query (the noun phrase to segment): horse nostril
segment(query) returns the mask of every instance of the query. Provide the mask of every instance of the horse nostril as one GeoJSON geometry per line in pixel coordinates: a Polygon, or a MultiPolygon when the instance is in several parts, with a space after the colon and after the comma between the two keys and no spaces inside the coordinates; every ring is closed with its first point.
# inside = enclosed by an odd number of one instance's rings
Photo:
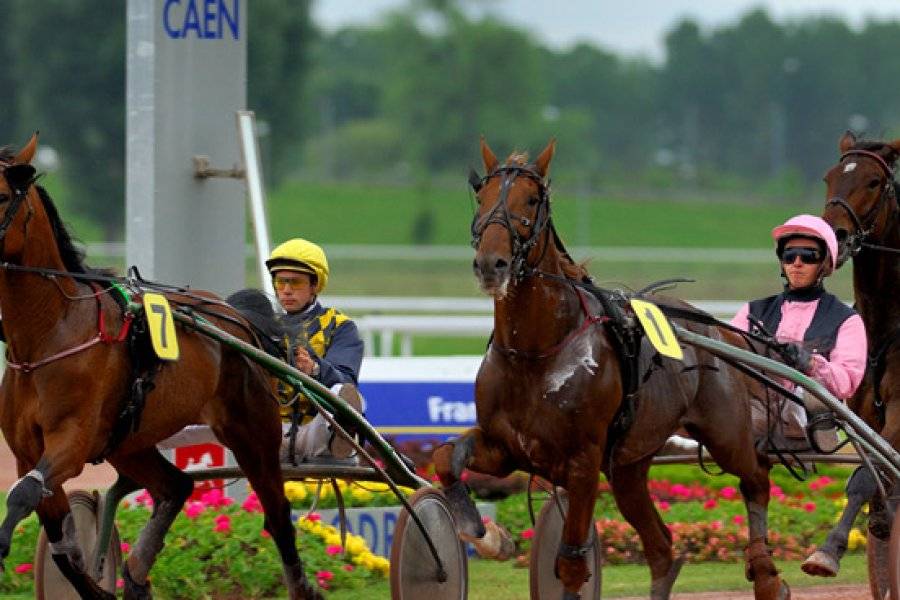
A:
{"type": "Polygon", "coordinates": [[[505,259],[501,258],[498,258],[495,264],[495,269],[498,270],[503,270],[507,268],[508,267],[508,263],[505,259]]]}

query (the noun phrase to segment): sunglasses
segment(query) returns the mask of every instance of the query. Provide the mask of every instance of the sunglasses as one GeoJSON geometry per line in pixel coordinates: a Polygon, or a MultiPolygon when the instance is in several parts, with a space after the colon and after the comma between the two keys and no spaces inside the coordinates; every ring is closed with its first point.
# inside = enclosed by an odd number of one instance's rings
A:
{"type": "Polygon", "coordinates": [[[286,289],[289,287],[292,289],[299,289],[309,285],[309,280],[303,277],[295,278],[275,277],[273,280],[274,289],[281,291],[286,289]]]}
{"type": "Polygon", "coordinates": [[[793,264],[798,256],[803,264],[815,264],[820,263],[823,259],[822,253],[817,248],[801,247],[793,247],[784,250],[781,257],[782,264],[793,264]]]}

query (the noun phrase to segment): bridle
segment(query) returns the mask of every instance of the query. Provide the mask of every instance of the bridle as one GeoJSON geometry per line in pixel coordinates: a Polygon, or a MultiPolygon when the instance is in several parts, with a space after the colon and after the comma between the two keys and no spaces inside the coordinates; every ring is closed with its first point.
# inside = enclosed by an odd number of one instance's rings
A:
{"type": "Polygon", "coordinates": [[[28,190],[34,181],[34,169],[29,165],[17,165],[4,161],[0,161],[0,168],[4,177],[13,195],[0,222],[0,244],[2,244],[8,230],[19,209],[27,197],[28,190]],[[8,174],[11,169],[28,169],[28,176],[24,182],[17,178],[11,179],[8,174]]]}
{"type": "Polygon", "coordinates": [[[512,252],[511,276],[517,280],[527,275],[534,268],[526,262],[529,254],[550,222],[550,189],[549,182],[545,183],[542,177],[528,165],[507,165],[499,167],[482,178],[473,170],[469,176],[469,183],[477,194],[491,178],[499,175],[503,177],[497,202],[489,212],[480,216],[476,213],[471,224],[472,246],[477,250],[485,230],[492,224],[498,224],[509,232],[512,252]],[[514,181],[520,177],[526,177],[534,182],[538,187],[538,196],[534,221],[528,217],[511,212],[508,203],[508,197],[514,181]],[[526,227],[531,227],[530,233],[523,237],[514,225],[514,221],[526,227]]]}
{"type": "Polygon", "coordinates": [[[897,201],[897,183],[894,179],[894,172],[882,156],[874,152],[861,149],[853,149],[846,152],[840,157],[839,164],[843,162],[845,158],[856,155],[865,156],[874,160],[882,170],[886,178],[877,201],[869,211],[861,218],[844,198],[837,196],[829,199],[826,203],[826,209],[834,204],[845,211],[854,225],[855,231],[849,234],[846,241],[849,247],[850,256],[855,256],[865,248],[885,252],[900,254],[900,249],[867,242],[873,231],[879,214],[886,202],[894,201],[894,212],[900,211],[900,205],[897,201]]]}

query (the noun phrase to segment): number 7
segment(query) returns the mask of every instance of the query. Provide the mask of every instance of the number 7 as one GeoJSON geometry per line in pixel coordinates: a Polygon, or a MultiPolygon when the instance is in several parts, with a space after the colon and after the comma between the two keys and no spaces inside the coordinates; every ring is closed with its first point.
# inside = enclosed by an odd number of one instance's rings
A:
{"type": "Polygon", "coordinates": [[[166,335],[167,329],[165,306],[154,304],[151,307],[152,312],[160,315],[160,342],[163,348],[168,348],[166,335]]]}

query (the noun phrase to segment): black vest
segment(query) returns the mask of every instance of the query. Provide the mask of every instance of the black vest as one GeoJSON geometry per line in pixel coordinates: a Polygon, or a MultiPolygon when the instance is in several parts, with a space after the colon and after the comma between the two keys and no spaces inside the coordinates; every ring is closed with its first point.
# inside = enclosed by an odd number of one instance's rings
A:
{"type": "MultiPolygon", "coordinates": [[[[856,314],[855,310],[845,304],[835,296],[822,290],[797,299],[801,301],[812,301],[818,298],[819,302],[812,320],[804,334],[803,345],[808,351],[814,351],[827,359],[836,343],[839,328],[850,317],[856,314]]],[[[780,323],[782,305],[786,299],[792,299],[790,291],[749,302],[749,314],[762,323],[768,332],[774,336],[780,323]]],[[[751,331],[759,333],[752,323],[748,323],[751,331]]]]}

